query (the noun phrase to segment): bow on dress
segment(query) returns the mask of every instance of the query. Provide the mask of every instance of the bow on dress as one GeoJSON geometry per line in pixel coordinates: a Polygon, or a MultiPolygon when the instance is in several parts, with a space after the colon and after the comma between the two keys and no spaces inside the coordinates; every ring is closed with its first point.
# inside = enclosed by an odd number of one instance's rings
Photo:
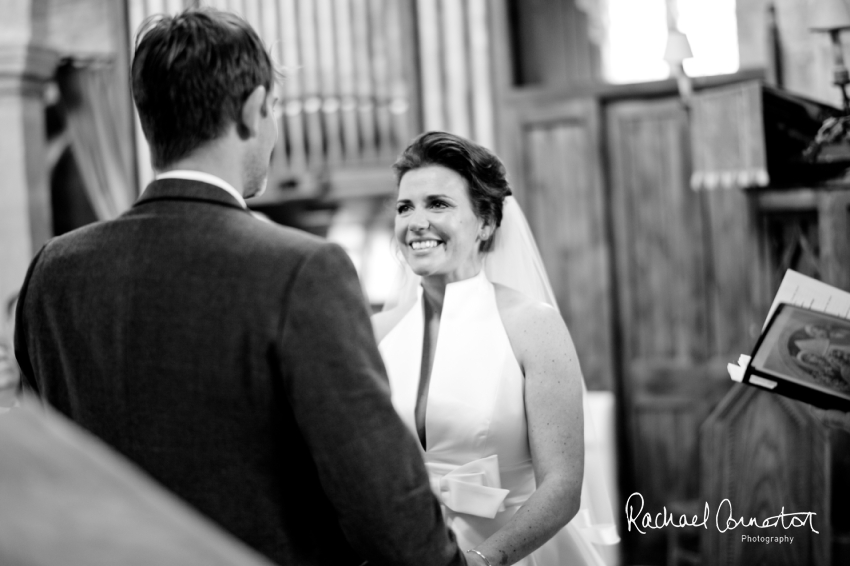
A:
{"type": "Polygon", "coordinates": [[[505,510],[504,501],[510,490],[501,489],[498,456],[494,455],[473,461],[458,467],[436,463],[426,463],[433,491],[447,508],[457,513],[463,513],[492,519],[501,511],[505,510]]]}

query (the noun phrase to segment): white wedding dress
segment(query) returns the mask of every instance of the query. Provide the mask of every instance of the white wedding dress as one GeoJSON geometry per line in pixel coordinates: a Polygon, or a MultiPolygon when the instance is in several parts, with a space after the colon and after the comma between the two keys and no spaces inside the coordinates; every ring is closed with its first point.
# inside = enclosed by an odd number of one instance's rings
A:
{"type": "MultiPolygon", "coordinates": [[[[456,534],[460,547],[465,551],[476,546],[505,525],[536,488],[529,446],[524,399],[524,378],[498,312],[494,287],[483,271],[478,276],[447,285],[429,386],[425,422],[427,447],[424,456],[433,489],[442,502],[446,521],[456,534]]],[[[424,331],[421,286],[417,298],[400,321],[384,338],[379,345],[389,376],[393,404],[407,426],[416,434],[414,415],[420,376],[424,331]]],[[[579,512],[575,519],[539,549],[518,563],[523,566],[605,565],[592,542],[606,543],[606,535],[589,525],[585,512],[579,512]]],[[[616,543],[616,533],[614,529],[607,537],[616,543]]]]}

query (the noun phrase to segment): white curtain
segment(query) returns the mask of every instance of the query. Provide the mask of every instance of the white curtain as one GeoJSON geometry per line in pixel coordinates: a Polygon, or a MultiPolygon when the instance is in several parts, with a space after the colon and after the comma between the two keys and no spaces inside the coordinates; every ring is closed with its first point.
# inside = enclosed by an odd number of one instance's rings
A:
{"type": "Polygon", "coordinates": [[[57,72],[57,78],[67,119],[67,127],[72,151],[85,185],[92,206],[99,220],[106,220],[114,218],[129,208],[136,197],[131,173],[133,169],[126,156],[133,154],[126,148],[132,141],[120,121],[126,119],[118,110],[117,91],[115,84],[113,65],[108,62],[64,63],[57,72]]]}

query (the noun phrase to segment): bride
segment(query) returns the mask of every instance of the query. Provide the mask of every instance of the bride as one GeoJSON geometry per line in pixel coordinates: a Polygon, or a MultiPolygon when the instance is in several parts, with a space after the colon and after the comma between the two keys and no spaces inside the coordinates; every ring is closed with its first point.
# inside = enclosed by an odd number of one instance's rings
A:
{"type": "Polygon", "coordinates": [[[508,186],[503,165],[495,155],[462,137],[431,131],[416,138],[393,165],[399,182],[394,236],[411,274],[395,307],[373,316],[373,324],[390,380],[393,405],[420,442],[433,489],[443,503],[443,511],[470,563],[490,566],[511,564],[550,566],[565,564],[605,564],[593,544],[613,544],[618,540],[608,504],[593,506],[584,466],[583,379],[573,343],[557,308],[530,232],[508,186]]]}

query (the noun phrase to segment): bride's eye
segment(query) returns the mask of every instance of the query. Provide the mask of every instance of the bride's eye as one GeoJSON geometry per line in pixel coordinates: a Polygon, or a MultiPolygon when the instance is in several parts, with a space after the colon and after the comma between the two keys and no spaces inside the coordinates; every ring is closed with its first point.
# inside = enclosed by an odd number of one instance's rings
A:
{"type": "Polygon", "coordinates": [[[406,212],[410,209],[410,205],[405,203],[399,203],[401,204],[397,204],[396,211],[397,209],[397,214],[402,214],[406,212]]]}
{"type": "Polygon", "coordinates": [[[444,201],[440,200],[434,200],[436,201],[432,201],[431,206],[435,208],[447,208],[449,204],[444,201]]]}

